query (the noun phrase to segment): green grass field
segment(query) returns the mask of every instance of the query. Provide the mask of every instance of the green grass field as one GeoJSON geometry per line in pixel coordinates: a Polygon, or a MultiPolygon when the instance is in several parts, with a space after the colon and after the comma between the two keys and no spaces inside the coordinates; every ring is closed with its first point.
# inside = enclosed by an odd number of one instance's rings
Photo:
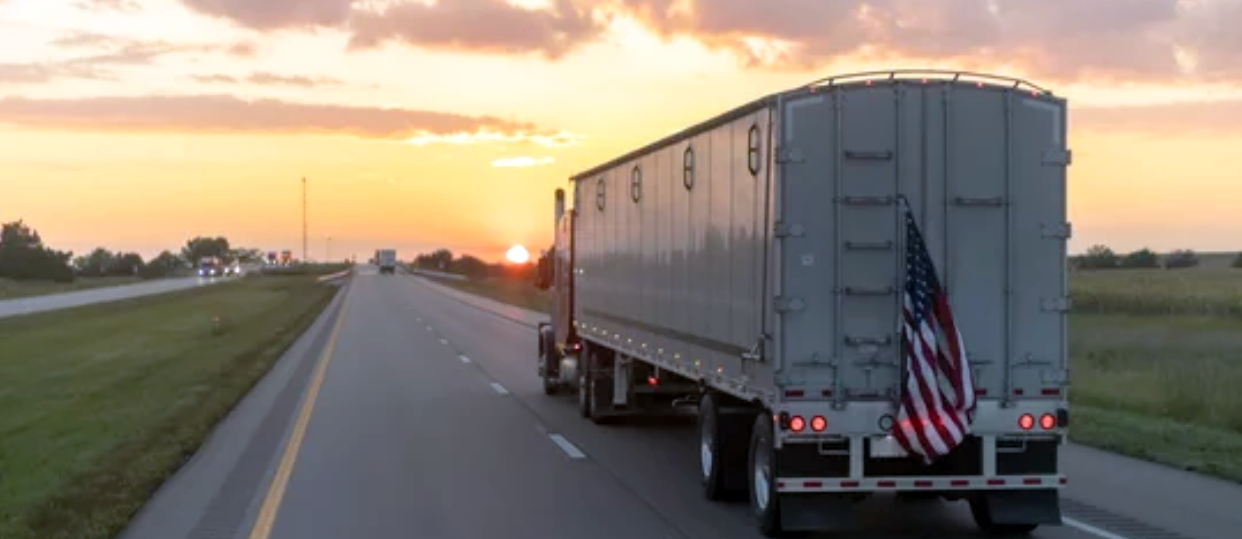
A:
{"type": "Polygon", "coordinates": [[[0,320],[0,486],[0,536],[9,539],[57,538],[89,539],[114,537],[160,483],[194,452],[209,431],[269,368],[328,304],[337,288],[314,283],[314,276],[251,277],[224,284],[165,295],[0,320]]]}
{"type": "Polygon", "coordinates": [[[7,279],[0,279],[0,300],[37,296],[135,283],[142,281],[137,277],[81,277],[70,283],[59,283],[48,281],[15,281],[7,279]]]}
{"type": "MultiPolygon", "coordinates": [[[[1192,270],[1117,270],[1071,273],[1071,296],[1074,308],[1070,316],[1071,406],[1070,438],[1077,442],[1242,482],[1242,347],[1242,270],[1230,270],[1226,263],[1192,270]]],[[[442,284],[534,310],[548,312],[551,297],[526,283],[497,280],[474,282],[439,280],[442,284]]]]}

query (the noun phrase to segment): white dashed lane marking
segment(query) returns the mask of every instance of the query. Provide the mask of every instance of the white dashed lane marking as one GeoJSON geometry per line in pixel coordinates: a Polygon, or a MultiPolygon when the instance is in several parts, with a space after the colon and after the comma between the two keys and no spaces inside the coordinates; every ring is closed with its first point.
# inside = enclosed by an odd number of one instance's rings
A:
{"type": "Polygon", "coordinates": [[[550,434],[549,437],[566,455],[573,459],[577,460],[586,458],[586,455],[563,436],[559,434],[550,434]]]}

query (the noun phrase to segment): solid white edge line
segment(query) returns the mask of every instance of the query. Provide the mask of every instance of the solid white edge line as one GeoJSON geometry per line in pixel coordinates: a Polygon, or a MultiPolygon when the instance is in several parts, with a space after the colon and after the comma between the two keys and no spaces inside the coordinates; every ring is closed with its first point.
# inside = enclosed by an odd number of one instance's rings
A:
{"type": "Polygon", "coordinates": [[[1064,524],[1072,527],[1084,532],[1106,539],[1130,539],[1125,537],[1074,519],[1062,516],[1062,521],[1064,524]]]}
{"type": "Polygon", "coordinates": [[[469,363],[471,362],[470,358],[464,355],[459,355],[459,360],[464,363],[469,363]]]}
{"type": "Polygon", "coordinates": [[[580,450],[560,434],[550,434],[549,437],[570,459],[585,459],[586,455],[580,450]]]}
{"type": "Polygon", "coordinates": [[[498,394],[503,395],[508,395],[509,391],[505,387],[500,384],[496,382],[491,382],[491,386],[498,394]]]}

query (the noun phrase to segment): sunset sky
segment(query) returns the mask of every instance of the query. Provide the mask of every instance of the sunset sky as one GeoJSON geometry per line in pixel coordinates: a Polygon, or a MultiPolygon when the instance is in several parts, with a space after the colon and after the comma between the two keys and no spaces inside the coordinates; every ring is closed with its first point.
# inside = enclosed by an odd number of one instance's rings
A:
{"type": "Polygon", "coordinates": [[[310,183],[310,256],[322,258],[331,239],[333,258],[395,246],[403,259],[440,245],[497,261],[514,242],[539,250],[550,242],[552,193],[570,174],[759,96],[840,72],[898,67],[966,68],[1027,78],[1071,99],[1071,251],[1104,242],[1116,248],[1242,250],[1242,31],[1241,0],[275,0],[0,0],[0,220],[26,219],[53,247],[83,252],[100,245],[150,256],[196,235],[224,235],[240,246],[301,252],[301,176],[310,183]]]}

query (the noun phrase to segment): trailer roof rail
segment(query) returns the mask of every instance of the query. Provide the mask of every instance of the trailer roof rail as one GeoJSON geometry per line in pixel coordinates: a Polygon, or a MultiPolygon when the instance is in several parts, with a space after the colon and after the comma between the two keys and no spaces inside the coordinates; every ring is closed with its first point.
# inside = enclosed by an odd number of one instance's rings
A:
{"type": "Polygon", "coordinates": [[[1001,86],[1008,86],[1015,89],[1025,87],[1043,94],[1052,95],[1051,91],[1021,78],[958,70],[926,69],[913,68],[849,73],[822,78],[811,82],[802,87],[813,89],[855,83],[864,83],[872,81],[919,80],[926,82],[932,80],[952,82],[975,82],[1001,86]]]}

